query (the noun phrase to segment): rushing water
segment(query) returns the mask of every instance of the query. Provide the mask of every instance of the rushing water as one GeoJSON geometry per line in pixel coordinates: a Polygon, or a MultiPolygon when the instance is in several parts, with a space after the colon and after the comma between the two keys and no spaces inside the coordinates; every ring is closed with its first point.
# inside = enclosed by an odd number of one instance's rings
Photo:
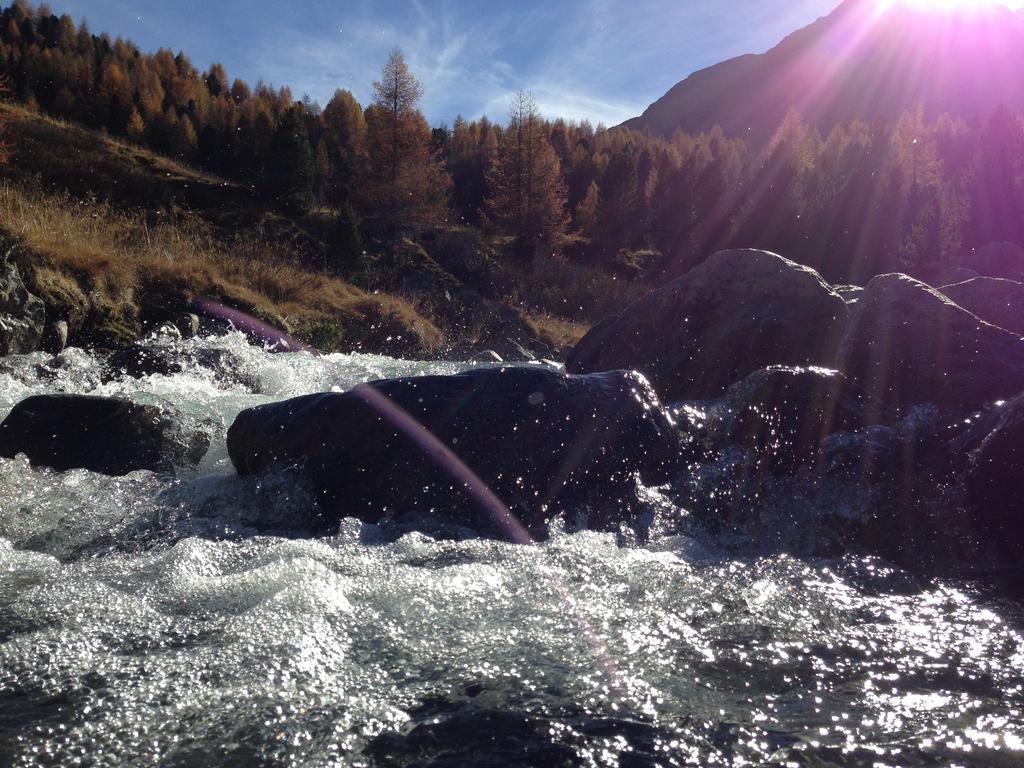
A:
{"type": "MultiPolygon", "coordinates": [[[[169,401],[214,432],[212,448],[199,470],[168,478],[141,471],[124,478],[30,468],[24,458],[0,461],[0,765],[228,765],[541,765],[1018,766],[1024,763],[1024,613],[1021,603],[967,585],[922,581],[879,560],[860,557],[814,561],[738,551],[699,533],[658,537],[643,547],[626,547],[611,534],[556,532],[547,542],[529,547],[466,536],[453,539],[344,521],[333,537],[298,541],[264,534],[268,525],[307,502],[287,477],[235,478],[223,444],[226,428],[244,407],[314,391],[343,390],[373,378],[456,371],[464,365],[406,362],[371,356],[269,355],[231,336],[188,343],[224,348],[241,356],[259,377],[263,395],[224,387],[202,371],[103,385],[97,358],[71,349],[46,377],[37,375],[45,356],[10,359],[0,369],[0,419],[26,395],[56,391],[126,394],[141,402],[169,401]]],[[[649,489],[651,505],[668,505],[669,490],[649,489]]]]}

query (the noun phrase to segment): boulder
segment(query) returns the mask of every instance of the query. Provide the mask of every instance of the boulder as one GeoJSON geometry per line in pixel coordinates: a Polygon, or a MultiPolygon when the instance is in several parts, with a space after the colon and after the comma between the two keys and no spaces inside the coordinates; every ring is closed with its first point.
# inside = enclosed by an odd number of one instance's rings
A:
{"type": "Polygon", "coordinates": [[[1000,406],[995,427],[969,455],[969,466],[965,483],[970,514],[985,542],[1018,557],[1024,555],[1024,394],[1000,406]]]}
{"type": "Polygon", "coordinates": [[[842,297],[845,303],[849,306],[855,304],[859,299],[863,292],[864,288],[860,286],[850,285],[834,285],[833,290],[842,297]]]}
{"type": "Polygon", "coordinates": [[[188,371],[197,372],[203,370],[212,372],[217,383],[225,387],[241,387],[256,393],[260,388],[260,378],[243,360],[229,351],[213,348],[190,349],[173,343],[146,345],[136,344],[116,350],[107,360],[102,371],[102,379],[104,383],[130,378],[143,378],[154,375],[171,375],[188,371]]]}
{"type": "Polygon", "coordinates": [[[837,356],[836,367],[867,393],[871,409],[878,412],[888,407],[902,411],[915,404],[932,403],[944,410],[962,411],[980,408],[1000,398],[1010,397],[1024,389],[1024,338],[984,322],[923,283],[900,273],[872,278],[858,304],[853,309],[837,356]]]}
{"type": "Polygon", "coordinates": [[[137,404],[127,400],[83,395],[54,394],[33,396],[17,404],[0,426],[0,457],[11,458],[19,454],[27,455],[32,464],[47,466],[57,470],[84,469],[118,477],[139,469],[170,473],[177,467],[198,464],[209,446],[209,437],[201,431],[186,429],[180,414],[171,408],[137,404]]]}
{"type": "Polygon", "coordinates": [[[178,351],[169,347],[145,346],[134,344],[114,351],[103,366],[102,379],[105,384],[125,377],[136,378],[143,378],[154,375],[168,375],[181,373],[183,369],[178,351]]]}
{"type": "Polygon", "coordinates": [[[974,270],[963,267],[959,267],[951,271],[948,276],[950,278],[942,282],[949,284],[956,284],[982,276],[974,270]]]}
{"type": "Polygon", "coordinates": [[[199,316],[194,313],[181,313],[174,318],[172,322],[179,331],[182,337],[186,339],[192,338],[199,335],[201,322],[199,316]]]}
{"type": "Polygon", "coordinates": [[[436,511],[452,521],[485,530],[496,528],[495,522],[468,493],[452,461],[424,442],[424,428],[452,451],[528,526],[539,525],[557,512],[556,503],[589,504],[592,524],[616,526],[631,509],[637,472],[648,485],[668,482],[681,465],[683,442],[679,432],[646,381],[634,372],[617,371],[587,376],[572,376],[540,367],[482,368],[450,376],[433,376],[374,382],[347,393],[310,395],[241,412],[226,437],[231,460],[241,476],[262,473],[276,467],[294,466],[310,482],[319,502],[311,526],[328,531],[345,515],[373,522],[393,513],[436,511]],[[379,405],[381,401],[409,415],[401,421],[379,405]]]}
{"type": "Polygon", "coordinates": [[[43,335],[45,320],[45,307],[42,300],[28,292],[17,267],[13,262],[0,260],[0,355],[24,354],[36,351],[39,347],[43,335]]]}
{"type": "Polygon", "coordinates": [[[637,370],[647,376],[661,396],[668,401],[719,397],[730,385],[754,371],[773,365],[831,365],[847,314],[847,305],[814,270],[762,250],[734,250],[717,253],[699,266],[625,309],[621,314],[602,321],[578,343],[566,361],[567,370],[576,373],[625,368],[637,370]]]}
{"type": "Polygon", "coordinates": [[[1003,241],[992,243],[972,250],[964,256],[962,266],[982,276],[1010,279],[1019,282],[1024,282],[1024,248],[1017,244],[1003,241]]]}
{"type": "Polygon", "coordinates": [[[940,290],[944,295],[960,306],[986,322],[1012,332],[1018,335],[1024,336],[1024,284],[1001,278],[978,277],[956,284],[944,286],[940,290]]]}
{"type": "Polygon", "coordinates": [[[864,395],[852,387],[842,374],[830,369],[775,366],[754,373],[729,389],[726,399],[729,412],[725,442],[752,450],[755,461],[760,469],[790,471],[818,459],[820,442],[831,433],[857,430],[865,424],[864,395]]]}
{"type": "Polygon", "coordinates": [[[41,340],[40,348],[44,351],[51,354],[56,355],[60,354],[67,346],[69,330],[68,323],[64,320],[57,320],[47,324],[41,340]]]}

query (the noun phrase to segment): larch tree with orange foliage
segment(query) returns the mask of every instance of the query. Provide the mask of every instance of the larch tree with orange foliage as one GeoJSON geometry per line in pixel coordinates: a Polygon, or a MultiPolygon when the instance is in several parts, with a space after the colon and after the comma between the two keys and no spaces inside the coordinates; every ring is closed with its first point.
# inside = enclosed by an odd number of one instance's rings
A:
{"type": "Polygon", "coordinates": [[[561,167],[533,97],[520,90],[513,98],[508,126],[503,135],[496,162],[488,177],[488,214],[501,231],[513,237],[517,252],[523,257],[532,255],[542,248],[557,250],[565,236],[569,225],[566,189],[561,167]]]}
{"type": "Polygon", "coordinates": [[[423,91],[420,83],[410,71],[400,50],[396,48],[391,53],[382,71],[381,79],[374,83],[375,101],[365,112],[367,147],[368,176],[364,188],[368,216],[379,221],[392,232],[421,229],[441,223],[446,216],[450,181],[437,153],[432,146],[430,129],[418,106],[423,91]]]}

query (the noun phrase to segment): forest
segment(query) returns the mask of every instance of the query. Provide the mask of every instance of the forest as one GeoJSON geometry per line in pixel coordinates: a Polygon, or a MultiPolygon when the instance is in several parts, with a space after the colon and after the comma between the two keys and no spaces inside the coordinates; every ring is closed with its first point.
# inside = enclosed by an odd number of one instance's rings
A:
{"type": "Polygon", "coordinates": [[[318,210],[332,216],[330,271],[351,271],[364,253],[404,237],[426,244],[441,231],[468,230],[488,242],[499,260],[545,275],[584,268],[620,283],[652,284],[679,274],[723,247],[763,247],[813,267],[834,282],[861,283],[876,274],[899,270],[929,280],[952,271],[972,249],[998,240],[1024,244],[1024,131],[1019,116],[1002,107],[980,122],[947,115],[929,117],[913,105],[889,120],[841,125],[824,132],[791,112],[768,142],[759,145],[714,129],[694,136],[679,132],[667,141],[630,130],[542,116],[528,91],[517,92],[502,120],[456,116],[451,125],[430,126],[417,106],[423,90],[398,49],[383,63],[372,104],[361,105],[349,90],[340,87],[324,107],[285,88],[232,80],[220,63],[200,71],[182,52],[143,53],[130,41],[91,32],[87,25],[19,0],[0,13],[0,70],[8,79],[11,98],[33,110],[95,128],[250,187],[266,207],[297,218],[318,210]]]}

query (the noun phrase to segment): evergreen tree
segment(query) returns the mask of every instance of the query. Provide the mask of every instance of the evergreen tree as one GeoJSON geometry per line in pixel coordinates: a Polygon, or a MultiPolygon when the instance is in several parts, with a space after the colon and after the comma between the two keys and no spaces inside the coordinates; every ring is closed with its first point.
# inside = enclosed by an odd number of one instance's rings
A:
{"type": "Polygon", "coordinates": [[[374,82],[375,102],[365,113],[369,172],[364,188],[367,215],[377,219],[392,234],[405,229],[420,229],[438,224],[446,214],[449,189],[451,182],[431,144],[431,132],[417,105],[422,93],[418,80],[411,74],[400,50],[394,49],[383,68],[381,80],[374,82]]]}
{"type": "Polygon", "coordinates": [[[325,178],[325,194],[330,201],[341,204],[353,201],[364,170],[366,154],[367,127],[362,108],[351,92],[344,90],[337,90],[323,111],[324,147],[330,167],[325,178]]]}
{"type": "Polygon", "coordinates": [[[488,208],[490,216],[500,230],[513,238],[516,251],[522,256],[533,255],[540,247],[558,249],[567,230],[566,192],[560,166],[532,96],[521,90],[516,94],[511,105],[509,123],[498,151],[498,158],[488,178],[489,190],[488,208]]]}
{"type": "Polygon", "coordinates": [[[307,132],[300,109],[294,107],[285,113],[275,131],[272,139],[265,183],[265,191],[276,207],[289,214],[300,215],[307,213],[313,206],[314,159],[307,132]]]}
{"type": "Polygon", "coordinates": [[[134,108],[125,129],[125,132],[129,139],[137,143],[141,143],[145,137],[145,124],[138,110],[134,108]]]}

